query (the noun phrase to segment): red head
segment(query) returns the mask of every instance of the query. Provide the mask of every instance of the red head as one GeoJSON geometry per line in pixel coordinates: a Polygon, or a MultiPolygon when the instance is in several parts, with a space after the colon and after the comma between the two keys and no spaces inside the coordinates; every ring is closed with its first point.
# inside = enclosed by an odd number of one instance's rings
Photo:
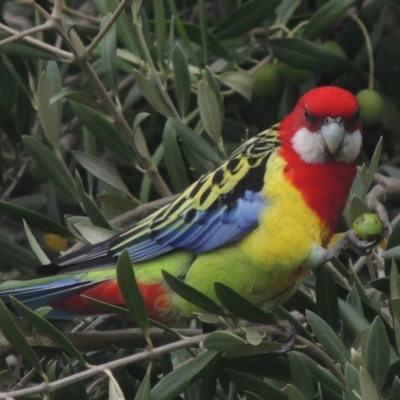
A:
{"type": "Polygon", "coordinates": [[[289,146],[304,162],[311,164],[322,164],[328,162],[333,162],[349,164],[355,162],[362,146],[362,130],[359,118],[359,105],[354,95],[344,89],[333,87],[322,87],[311,90],[301,97],[293,111],[285,118],[281,125],[281,139],[283,143],[289,141],[291,142],[289,146]]]}

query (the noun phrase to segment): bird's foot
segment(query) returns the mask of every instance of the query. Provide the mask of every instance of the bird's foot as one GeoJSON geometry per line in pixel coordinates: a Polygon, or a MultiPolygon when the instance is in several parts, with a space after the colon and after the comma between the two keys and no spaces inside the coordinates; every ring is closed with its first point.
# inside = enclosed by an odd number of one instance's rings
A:
{"type": "Polygon", "coordinates": [[[283,355],[292,350],[295,340],[296,336],[296,332],[294,327],[289,321],[285,320],[279,322],[283,329],[283,331],[279,339],[279,340],[283,342],[282,346],[279,350],[272,352],[275,354],[279,355],[283,355]]]}

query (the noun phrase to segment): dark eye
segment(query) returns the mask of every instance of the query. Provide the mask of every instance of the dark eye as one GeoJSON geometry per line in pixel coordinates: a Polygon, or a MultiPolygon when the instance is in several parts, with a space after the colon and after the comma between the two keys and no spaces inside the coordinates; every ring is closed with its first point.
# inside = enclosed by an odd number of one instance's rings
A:
{"type": "Polygon", "coordinates": [[[358,108],[354,115],[350,118],[350,122],[354,122],[353,123],[357,122],[360,116],[360,112],[359,108],[358,108]]]}
{"type": "Polygon", "coordinates": [[[304,112],[304,116],[307,122],[311,124],[315,123],[316,122],[316,118],[311,114],[307,107],[305,107],[304,112]]]}

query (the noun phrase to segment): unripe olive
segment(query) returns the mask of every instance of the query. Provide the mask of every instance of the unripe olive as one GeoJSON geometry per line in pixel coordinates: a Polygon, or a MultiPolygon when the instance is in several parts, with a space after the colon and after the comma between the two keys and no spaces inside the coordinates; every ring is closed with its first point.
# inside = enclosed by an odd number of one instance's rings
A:
{"type": "Polygon", "coordinates": [[[360,239],[370,241],[379,239],[383,239],[384,235],[384,228],[382,223],[377,214],[369,213],[364,213],[355,220],[353,224],[353,229],[360,239]]]}
{"type": "Polygon", "coordinates": [[[255,95],[267,98],[273,98],[278,96],[282,91],[284,83],[282,77],[279,72],[278,65],[269,63],[262,67],[254,76],[254,80],[253,91],[255,95]]]}
{"type": "Polygon", "coordinates": [[[364,89],[359,92],[356,96],[360,106],[360,115],[361,121],[364,127],[371,127],[380,122],[382,118],[383,108],[383,100],[380,94],[376,91],[372,89],[364,89]]]}
{"type": "Polygon", "coordinates": [[[297,85],[299,85],[305,82],[309,77],[311,73],[307,70],[299,69],[293,67],[287,64],[281,62],[280,67],[280,72],[283,78],[288,82],[297,85]]]}

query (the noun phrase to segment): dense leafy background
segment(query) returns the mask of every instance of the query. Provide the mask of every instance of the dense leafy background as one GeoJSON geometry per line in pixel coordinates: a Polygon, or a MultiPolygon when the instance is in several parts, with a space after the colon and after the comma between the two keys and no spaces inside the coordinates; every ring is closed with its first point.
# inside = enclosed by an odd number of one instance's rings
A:
{"type": "Polygon", "coordinates": [[[4,336],[0,339],[1,391],[27,389],[15,395],[31,399],[43,398],[44,381],[51,381],[52,399],[235,399],[309,400],[314,399],[400,399],[400,307],[399,275],[393,259],[400,259],[400,228],[398,224],[400,104],[400,6],[395,0],[306,0],[218,0],[210,1],[146,0],[140,1],[92,0],[60,2],[24,2],[1,1],[0,42],[0,103],[1,189],[0,266],[3,280],[33,278],[37,267],[78,242],[97,242],[136,220],[141,204],[178,193],[234,150],[243,140],[281,120],[290,111],[301,94],[314,87],[335,84],[356,93],[367,88],[379,91],[384,103],[382,120],[365,128],[365,144],[360,165],[365,164],[355,183],[339,229],[345,232],[359,214],[367,210],[368,190],[384,178],[383,193],[392,199],[384,204],[395,229],[391,237],[366,258],[348,252],[315,275],[310,275],[302,287],[288,303],[273,310],[276,317],[290,321],[298,332],[294,348],[287,354],[273,354],[281,345],[275,341],[280,329],[262,326],[276,321],[222,285],[215,287],[222,304],[215,303],[166,275],[173,290],[199,304],[208,312],[186,325],[172,328],[188,337],[184,339],[147,319],[134,284],[134,275],[125,254],[118,261],[118,278],[129,310],[110,310],[129,318],[100,318],[51,324],[44,319],[48,309],[32,311],[14,301],[17,317],[0,304],[0,327],[4,336]],[[223,330],[232,326],[232,315],[258,325],[228,332],[223,330]],[[329,40],[338,43],[344,52],[338,55],[322,45],[329,40]],[[78,381],[65,387],[60,379],[76,374],[78,381]],[[162,349],[151,361],[144,347],[162,349]],[[92,367],[108,362],[106,370],[92,367]],[[18,31],[31,35],[22,41],[18,31]]]}

